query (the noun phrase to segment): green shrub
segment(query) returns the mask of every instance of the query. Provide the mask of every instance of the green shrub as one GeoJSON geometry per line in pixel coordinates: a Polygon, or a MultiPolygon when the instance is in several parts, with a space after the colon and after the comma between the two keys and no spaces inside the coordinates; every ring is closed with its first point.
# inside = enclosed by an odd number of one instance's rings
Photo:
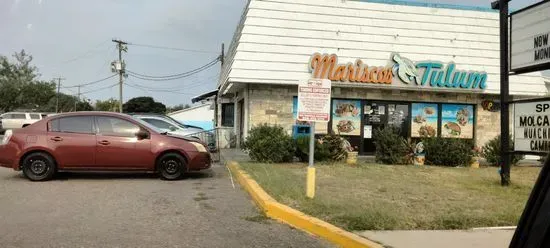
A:
{"type": "Polygon", "coordinates": [[[262,124],[251,129],[247,138],[243,145],[245,150],[247,150],[251,159],[260,162],[272,162],[274,163],[289,162],[293,160],[295,149],[294,143],[291,137],[284,131],[283,127],[277,125],[273,126],[262,124]]]}
{"type": "MultiPolygon", "coordinates": [[[[485,158],[490,165],[498,166],[499,165],[500,157],[500,148],[501,136],[499,135],[488,142],[483,146],[481,156],[485,158]]],[[[516,155],[512,155],[511,160],[511,164],[515,164],[519,161],[525,156],[517,154],[516,155]]],[[[513,143],[511,135],[510,138],[510,150],[512,151],[514,147],[513,148],[513,143]]]]}
{"type": "Polygon", "coordinates": [[[422,141],[426,152],[425,157],[426,164],[432,165],[451,166],[468,166],[471,164],[474,153],[473,150],[473,140],[447,138],[435,137],[433,138],[427,138],[422,141]]]}
{"type": "Polygon", "coordinates": [[[382,129],[378,129],[374,131],[374,142],[376,150],[375,155],[376,161],[381,163],[388,164],[400,164],[404,163],[405,158],[407,155],[407,147],[406,145],[407,141],[399,134],[399,130],[394,127],[389,126],[382,129]]]}
{"type": "MultiPolygon", "coordinates": [[[[315,161],[340,161],[346,158],[347,152],[343,144],[343,140],[340,136],[332,134],[323,136],[321,139],[316,139],[315,146],[314,157],[315,161]]],[[[304,136],[296,139],[296,156],[303,162],[309,161],[309,144],[310,136],[304,136]]]]}
{"type": "Polygon", "coordinates": [[[321,141],[323,142],[323,143],[327,148],[329,153],[328,156],[329,160],[334,161],[339,161],[344,160],[347,156],[347,152],[348,152],[345,145],[344,144],[344,138],[338,135],[332,134],[328,134],[323,137],[321,141]]]}
{"type": "MultiPolygon", "coordinates": [[[[296,146],[296,155],[302,163],[303,162],[308,162],[309,160],[309,145],[310,137],[308,136],[301,136],[303,137],[298,137],[295,142],[296,146]]],[[[328,148],[325,144],[321,143],[320,143],[318,139],[315,140],[314,155],[314,160],[317,161],[328,161],[329,159],[329,152],[328,148]]]]}

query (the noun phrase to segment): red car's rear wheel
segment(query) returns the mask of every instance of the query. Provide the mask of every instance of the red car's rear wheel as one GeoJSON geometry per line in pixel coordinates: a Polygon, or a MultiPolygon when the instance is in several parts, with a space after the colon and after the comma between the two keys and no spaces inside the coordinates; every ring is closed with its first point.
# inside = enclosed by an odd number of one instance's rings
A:
{"type": "Polygon", "coordinates": [[[180,154],[176,153],[167,153],[160,157],[157,161],[157,170],[160,175],[162,179],[169,180],[175,180],[179,179],[183,176],[187,169],[186,160],[180,154]]]}
{"type": "Polygon", "coordinates": [[[42,152],[36,152],[28,155],[23,158],[22,165],[22,169],[23,173],[29,180],[34,181],[43,181],[50,180],[54,176],[56,169],[55,161],[49,154],[42,152]]]}

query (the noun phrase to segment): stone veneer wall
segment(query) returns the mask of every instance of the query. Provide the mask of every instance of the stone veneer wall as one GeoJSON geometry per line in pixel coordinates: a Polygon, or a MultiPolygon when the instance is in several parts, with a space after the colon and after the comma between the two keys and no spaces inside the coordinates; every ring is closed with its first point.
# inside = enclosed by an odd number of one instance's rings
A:
{"type": "MultiPolygon", "coordinates": [[[[497,100],[498,96],[461,93],[442,93],[413,91],[393,90],[382,90],[363,88],[347,88],[333,87],[332,94],[334,98],[364,99],[373,100],[398,101],[408,101],[476,104],[476,128],[475,126],[476,145],[481,146],[500,133],[500,112],[490,112],[483,109],[480,104],[484,100],[497,100]]],[[[283,126],[290,133],[294,122],[292,111],[292,98],[297,95],[297,86],[257,85],[249,85],[249,128],[262,123],[278,124],[283,126]]]]}

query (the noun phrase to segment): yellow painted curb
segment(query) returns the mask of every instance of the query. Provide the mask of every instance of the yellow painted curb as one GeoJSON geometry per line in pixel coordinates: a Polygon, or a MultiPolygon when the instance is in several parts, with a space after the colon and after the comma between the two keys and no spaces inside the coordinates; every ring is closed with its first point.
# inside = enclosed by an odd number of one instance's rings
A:
{"type": "Polygon", "coordinates": [[[384,248],[379,244],[349,232],[316,218],[307,215],[299,211],[282,204],[276,201],[261,188],[258,183],[249,176],[246,172],[242,170],[237,162],[231,161],[227,165],[243,188],[250,194],[252,198],[268,217],[275,219],[312,234],[319,236],[340,246],[345,247],[356,247],[379,248],[384,248]]]}

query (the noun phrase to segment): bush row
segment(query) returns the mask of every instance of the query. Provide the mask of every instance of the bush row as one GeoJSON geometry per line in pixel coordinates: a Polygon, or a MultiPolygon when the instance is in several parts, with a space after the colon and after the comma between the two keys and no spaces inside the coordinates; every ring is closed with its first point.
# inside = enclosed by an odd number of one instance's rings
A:
{"type": "MultiPolygon", "coordinates": [[[[479,156],[483,157],[492,165],[498,165],[500,160],[500,135],[484,145],[480,152],[475,150],[473,140],[465,139],[455,139],[436,137],[416,140],[424,145],[425,163],[429,165],[454,166],[468,166],[473,160],[474,156],[479,156]]],[[[410,140],[407,140],[398,134],[398,129],[391,127],[375,130],[374,135],[374,141],[376,148],[375,158],[378,162],[386,164],[410,164],[414,155],[414,151],[416,144],[410,140]]],[[[515,154],[512,158],[512,164],[516,164],[523,156],[515,154]]],[[[513,143],[509,148],[513,151],[513,143]]]]}
{"type": "MultiPolygon", "coordinates": [[[[250,158],[255,161],[273,163],[291,162],[296,158],[303,162],[307,162],[309,158],[309,137],[301,137],[294,140],[281,126],[275,125],[262,124],[251,129],[247,138],[244,143],[244,149],[248,151],[250,158]]],[[[476,151],[472,140],[464,139],[455,139],[435,137],[415,140],[417,142],[421,141],[424,147],[425,163],[429,165],[454,166],[469,166],[475,156],[482,156],[492,165],[498,165],[500,158],[500,137],[495,138],[484,145],[480,152],[476,151]]],[[[412,164],[416,143],[409,139],[402,138],[397,128],[387,127],[383,129],[375,130],[373,137],[376,149],[375,156],[377,162],[388,164],[412,164]]],[[[349,143],[339,135],[329,134],[315,140],[315,147],[314,160],[319,161],[340,161],[345,159],[349,150],[349,143]]],[[[522,159],[521,155],[512,156],[513,165],[522,159]]]]}
{"type": "MultiPolygon", "coordinates": [[[[282,126],[274,125],[262,124],[251,129],[247,138],[244,143],[244,148],[248,153],[251,159],[260,162],[276,163],[291,162],[296,157],[303,162],[309,161],[309,137],[300,137],[294,141],[284,130],[282,126]]],[[[345,140],[338,135],[330,134],[322,137],[315,142],[314,159],[317,161],[340,161],[346,158],[347,152],[345,140]]]]}

